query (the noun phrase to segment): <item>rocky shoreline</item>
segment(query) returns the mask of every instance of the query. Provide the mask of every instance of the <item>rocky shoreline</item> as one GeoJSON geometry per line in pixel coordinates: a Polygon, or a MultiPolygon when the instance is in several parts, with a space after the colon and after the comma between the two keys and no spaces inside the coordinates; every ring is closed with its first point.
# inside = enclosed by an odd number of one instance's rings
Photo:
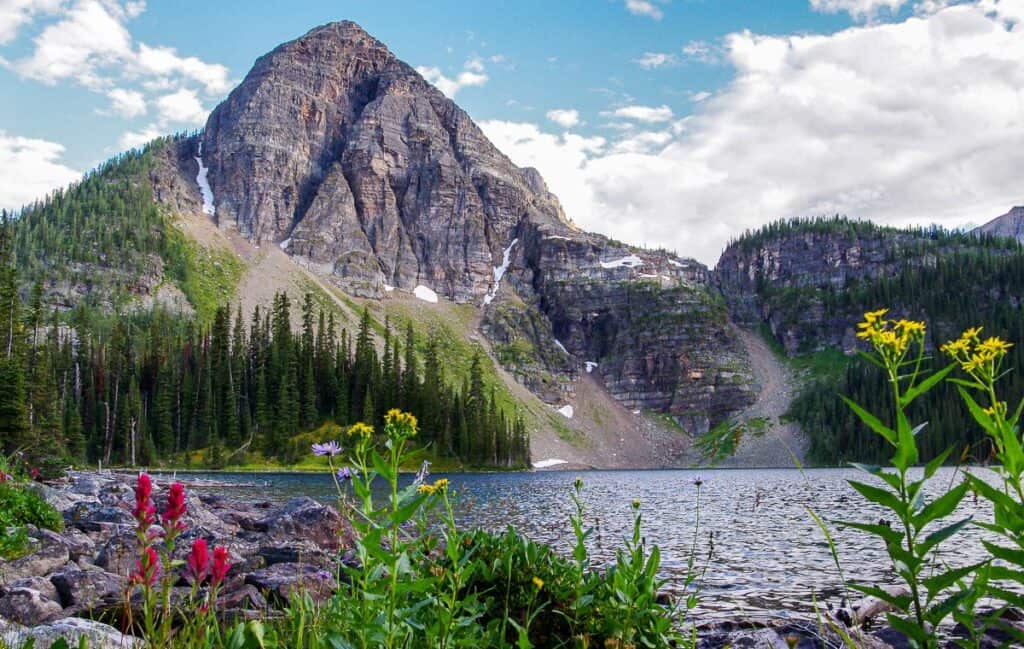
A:
{"type": "MultiPolygon", "coordinates": [[[[0,642],[16,648],[31,638],[36,649],[46,649],[61,636],[76,641],[86,635],[90,649],[143,646],[141,640],[117,630],[126,627],[125,611],[139,608],[138,597],[129,596],[128,576],[136,567],[135,519],[131,515],[133,474],[108,472],[74,472],[57,482],[32,486],[64,516],[65,530],[60,533],[29,527],[33,545],[28,555],[11,561],[0,561],[0,642]]],[[[178,477],[187,486],[187,511],[177,552],[183,560],[193,539],[199,538],[228,549],[232,566],[218,598],[216,611],[227,621],[272,617],[279,612],[293,592],[305,592],[322,602],[336,591],[339,562],[351,563],[351,528],[335,508],[304,496],[280,503],[260,498],[225,497],[214,482],[178,477]]],[[[698,626],[698,646],[702,649],[725,646],[769,649],[837,647],[842,645],[818,620],[780,619],[744,619],[698,626]]],[[[862,636],[865,648],[884,649],[906,646],[891,629],[880,628],[862,636]]],[[[160,503],[173,479],[168,476],[154,476],[154,496],[160,503]]],[[[172,600],[184,601],[191,589],[183,583],[175,587],[172,600]]],[[[852,616],[867,617],[867,602],[851,608],[852,616]]],[[[1024,629],[1020,620],[1009,621],[1024,629]]],[[[1001,646],[995,637],[991,646],[1001,646]]]]}

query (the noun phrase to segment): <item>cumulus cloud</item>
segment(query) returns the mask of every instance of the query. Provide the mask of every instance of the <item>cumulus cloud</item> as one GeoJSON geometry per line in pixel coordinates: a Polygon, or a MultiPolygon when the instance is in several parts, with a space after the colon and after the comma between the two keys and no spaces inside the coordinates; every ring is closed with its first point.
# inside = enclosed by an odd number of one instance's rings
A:
{"type": "Polygon", "coordinates": [[[64,147],[57,143],[45,140],[8,135],[5,131],[0,130],[0,168],[4,169],[0,186],[0,206],[9,209],[16,209],[44,195],[56,187],[63,186],[80,178],[81,173],[63,164],[61,158],[64,152],[64,147]]]}
{"type": "Polygon", "coordinates": [[[625,8],[632,14],[646,16],[659,21],[663,16],[662,10],[649,0],[625,0],[625,8]]]}
{"type": "Polygon", "coordinates": [[[894,14],[904,5],[908,3],[908,0],[810,0],[810,7],[816,11],[827,13],[838,13],[843,12],[847,13],[853,18],[859,20],[872,20],[884,11],[894,14]]]}
{"type": "Polygon", "coordinates": [[[582,226],[632,242],[668,246],[712,265],[727,240],[773,219],[838,212],[896,225],[940,223],[952,227],[968,222],[983,222],[1024,201],[1019,176],[1024,156],[1024,6],[984,0],[974,3],[953,5],[891,23],[859,25],[830,35],[762,35],[744,31],[727,36],[722,50],[737,73],[732,82],[704,102],[696,115],[665,123],[672,136],[664,145],[656,142],[665,134],[637,139],[636,130],[623,132],[617,141],[590,148],[544,132],[532,125],[504,123],[484,130],[518,163],[538,166],[554,193],[565,197],[566,213],[582,226]]]}
{"type": "Polygon", "coordinates": [[[640,57],[632,61],[644,69],[651,69],[675,65],[678,61],[677,56],[671,53],[655,52],[646,52],[640,57]]]}
{"type": "Polygon", "coordinates": [[[156,102],[161,124],[179,123],[192,124],[200,124],[206,121],[207,112],[194,91],[186,89],[182,89],[176,92],[159,97],[156,102]]]}
{"type": "Polygon", "coordinates": [[[31,22],[37,14],[49,14],[57,12],[63,4],[63,0],[0,0],[0,44],[7,44],[15,39],[21,27],[31,22]]]}
{"type": "Polygon", "coordinates": [[[110,108],[103,113],[130,119],[146,114],[148,102],[159,108],[159,122],[148,127],[148,131],[175,123],[193,125],[203,121],[207,112],[199,93],[207,99],[216,99],[228,91],[232,83],[226,66],[206,62],[196,57],[180,55],[174,48],[136,42],[126,24],[145,10],[145,2],[132,0],[0,0],[0,41],[13,39],[19,28],[38,16],[54,13],[56,17],[33,38],[27,55],[13,61],[0,61],[23,78],[30,79],[49,85],[72,81],[110,99],[110,108]]]}
{"type": "Polygon", "coordinates": [[[111,102],[110,110],[125,118],[132,118],[143,115],[147,112],[147,106],[145,98],[141,92],[119,88],[115,88],[106,93],[111,102]]]}
{"type": "Polygon", "coordinates": [[[638,105],[619,107],[609,114],[614,117],[633,120],[646,123],[651,123],[666,122],[672,120],[674,116],[673,111],[666,104],[658,107],[653,107],[638,105]]]}
{"type": "Polygon", "coordinates": [[[128,149],[140,147],[157,138],[164,134],[159,129],[154,126],[149,126],[137,131],[129,131],[125,133],[119,138],[118,145],[121,149],[128,149]]]}
{"type": "Polygon", "coordinates": [[[572,109],[554,109],[546,112],[546,117],[551,121],[565,128],[570,128],[580,123],[580,116],[578,110],[572,109]]]}
{"type": "Polygon", "coordinates": [[[489,79],[486,73],[484,60],[475,56],[468,59],[463,66],[463,70],[453,77],[446,76],[441,69],[435,66],[417,66],[416,71],[449,98],[454,99],[457,93],[463,88],[477,86],[477,87],[485,85],[489,79]]]}
{"type": "Polygon", "coordinates": [[[687,60],[712,65],[719,64],[722,60],[722,55],[721,48],[713,44],[703,40],[694,40],[685,44],[682,48],[683,57],[687,60]]]}

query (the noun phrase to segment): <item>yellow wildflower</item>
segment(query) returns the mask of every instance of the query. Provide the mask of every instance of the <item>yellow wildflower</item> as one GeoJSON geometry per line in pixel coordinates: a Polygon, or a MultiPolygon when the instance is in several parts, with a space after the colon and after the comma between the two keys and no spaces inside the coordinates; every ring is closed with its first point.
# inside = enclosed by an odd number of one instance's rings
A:
{"type": "Polygon", "coordinates": [[[864,316],[865,320],[864,324],[866,324],[869,326],[880,320],[881,317],[887,313],[889,309],[884,308],[871,312],[867,312],[864,316]]]}
{"type": "Polygon", "coordinates": [[[394,408],[389,410],[385,417],[385,421],[387,425],[397,427],[404,427],[408,429],[411,435],[416,435],[418,423],[416,418],[413,414],[394,408]]]}
{"type": "Polygon", "coordinates": [[[995,403],[991,406],[984,409],[984,412],[990,416],[995,417],[997,414],[1001,416],[1005,416],[1007,412],[1007,403],[1000,401],[995,403]]]}
{"type": "Polygon", "coordinates": [[[534,576],[532,579],[533,584],[536,586],[537,590],[541,590],[542,589],[544,585],[544,581],[538,577],[534,576]]]}
{"type": "Polygon", "coordinates": [[[359,437],[368,438],[372,436],[374,432],[373,427],[362,422],[357,422],[348,428],[347,435],[351,437],[359,437]]]}
{"type": "Polygon", "coordinates": [[[978,349],[1000,356],[1006,353],[1012,345],[1012,344],[1002,340],[998,337],[988,337],[984,342],[979,343],[978,349]]]}
{"type": "Polygon", "coordinates": [[[926,329],[925,323],[920,321],[912,321],[901,319],[896,324],[896,328],[900,330],[903,333],[912,336],[923,335],[926,329]]]}
{"type": "Polygon", "coordinates": [[[418,493],[422,495],[432,495],[435,491],[435,485],[422,484],[417,489],[418,493]]]}
{"type": "Polygon", "coordinates": [[[435,490],[440,491],[447,491],[449,482],[447,478],[443,478],[436,481],[433,486],[435,490]]]}

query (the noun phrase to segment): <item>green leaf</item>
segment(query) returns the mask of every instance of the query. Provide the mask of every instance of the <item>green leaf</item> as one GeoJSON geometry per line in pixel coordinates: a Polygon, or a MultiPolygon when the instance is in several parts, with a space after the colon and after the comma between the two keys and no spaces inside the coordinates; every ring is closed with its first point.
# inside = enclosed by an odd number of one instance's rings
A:
{"type": "Polygon", "coordinates": [[[886,525],[870,524],[848,521],[834,521],[834,523],[842,525],[877,536],[890,543],[898,543],[903,538],[903,534],[886,525]]]}
{"type": "Polygon", "coordinates": [[[922,554],[927,552],[937,545],[955,534],[972,520],[972,517],[968,517],[944,527],[928,535],[919,547],[922,554]]]}
{"type": "Polygon", "coordinates": [[[947,492],[926,506],[920,513],[913,517],[912,522],[916,531],[920,531],[929,523],[947,516],[953,512],[962,500],[968,489],[967,483],[963,482],[947,492]]]}
{"type": "Polygon", "coordinates": [[[900,405],[905,407],[922,394],[928,391],[949,374],[955,367],[957,363],[952,363],[934,373],[916,385],[913,386],[904,393],[901,398],[900,405]]]}
{"type": "Polygon", "coordinates": [[[881,505],[901,516],[906,512],[906,507],[905,503],[901,502],[897,495],[880,488],[853,480],[848,480],[848,483],[864,497],[871,502],[881,505]]]}
{"type": "Polygon", "coordinates": [[[858,417],[862,422],[877,433],[881,435],[895,446],[897,442],[896,432],[891,429],[882,423],[879,419],[856,403],[845,396],[840,395],[844,402],[858,417]]]}
{"type": "Polygon", "coordinates": [[[893,628],[914,640],[920,645],[928,646],[929,634],[923,629],[912,622],[889,613],[887,619],[889,623],[893,628]]]}
{"type": "Polygon", "coordinates": [[[930,597],[934,598],[940,592],[950,587],[961,579],[972,573],[978,568],[986,564],[987,561],[977,563],[948,571],[943,573],[937,574],[922,581],[930,597]]]}
{"type": "Polygon", "coordinates": [[[991,433],[995,431],[995,425],[991,418],[966,390],[962,387],[958,387],[958,391],[962,399],[967,405],[970,412],[976,421],[987,431],[991,433]]]}
{"type": "Polygon", "coordinates": [[[906,611],[909,607],[911,603],[911,595],[895,595],[879,587],[854,583],[849,586],[853,589],[866,595],[875,597],[891,605],[895,608],[901,611],[906,611]]]}
{"type": "Polygon", "coordinates": [[[917,463],[919,456],[915,436],[924,424],[914,429],[911,428],[902,409],[897,409],[897,431],[896,452],[892,460],[893,465],[902,472],[911,466],[917,463]]]}

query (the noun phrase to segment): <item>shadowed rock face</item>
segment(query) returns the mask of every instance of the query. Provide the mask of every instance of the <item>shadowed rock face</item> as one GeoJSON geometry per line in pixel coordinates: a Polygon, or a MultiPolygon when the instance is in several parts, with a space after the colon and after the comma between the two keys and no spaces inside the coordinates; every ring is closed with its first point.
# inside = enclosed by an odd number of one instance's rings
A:
{"type": "Polygon", "coordinates": [[[498,151],[464,112],[353,22],[341,22],[320,27],[260,58],[238,88],[210,116],[202,138],[202,155],[215,197],[217,222],[235,225],[252,243],[284,243],[292,256],[357,295],[380,297],[384,284],[410,289],[421,283],[456,301],[468,301],[482,296],[492,280],[492,265],[514,236],[510,233],[522,222],[565,222],[559,203],[535,176],[520,170],[498,151]]]}
{"type": "Polygon", "coordinates": [[[1015,206],[1009,212],[994,219],[975,229],[973,232],[980,234],[993,235],[992,236],[1013,238],[1020,242],[1024,243],[1024,206],[1015,206]]]}
{"type": "MultiPolygon", "coordinates": [[[[215,219],[221,227],[232,227],[256,245],[280,245],[296,261],[354,296],[382,298],[388,285],[409,291],[422,284],[451,300],[484,306],[482,329],[494,344],[503,365],[547,403],[560,404],[573,399],[573,379],[592,361],[609,392],[629,408],[670,412],[695,433],[704,430],[753,400],[748,366],[705,266],[662,252],[643,251],[575,228],[536,170],[518,168],[488,140],[465,112],[353,22],[324,25],[260,58],[245,79],[211,115],[202,134],[178,144],[176,175],[193,185],[191,203],[199,200],[196,156],[201,156],[214,197],[215,219]]],[[[157,184],[159,196],[175,209],[181,195],[173,178],[157,184]]]]}

